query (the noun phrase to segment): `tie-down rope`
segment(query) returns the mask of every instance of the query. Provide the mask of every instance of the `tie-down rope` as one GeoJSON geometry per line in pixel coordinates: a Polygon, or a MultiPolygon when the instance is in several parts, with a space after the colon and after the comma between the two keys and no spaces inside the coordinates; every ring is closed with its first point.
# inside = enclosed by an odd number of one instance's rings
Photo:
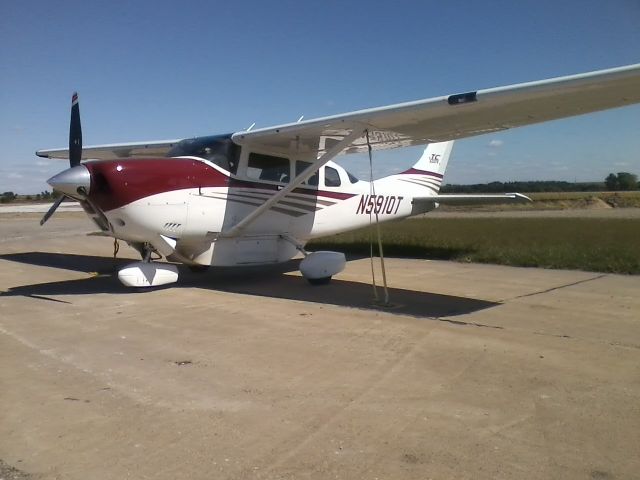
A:
{"type": "Polygon", "coordinates": [[[383,283],[384,299],[383,305],[389,305],[389,297],[386,277],[386,273],[379,221],[378,211],[376,208],[376,198],[375,187],[373,178],[372,149],[370,143],[368,128],[365,130],[368,150],[370,173],[370,196],[369,201],[372,205],[369,215],[370,227],[369,231],[370,247],[370,258],[372,277],[372,285],[375,302],[379,302],[378,289],[377,289],[373,256],[374,256],[373,245],[373,215],[375,215],[375,223],[378,247],[381,265],[383,283]]]}

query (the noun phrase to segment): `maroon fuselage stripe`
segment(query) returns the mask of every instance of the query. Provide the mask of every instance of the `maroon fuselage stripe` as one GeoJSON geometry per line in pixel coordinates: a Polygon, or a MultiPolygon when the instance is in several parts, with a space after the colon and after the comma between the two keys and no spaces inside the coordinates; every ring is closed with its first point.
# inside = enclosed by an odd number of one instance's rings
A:
{"type": "Polygon", "coordinates": [[[130,159],[89,162],[85,164],[91,175],[90,199],[94,201],[102,210],[107,211],[120,207],[149,196],[170,191],[202,187],[223,187],[228,185],[229,177],[201,162],[189,159],[167,158],[155,159],[130,159]]]}
{"type": "MultiPolygon", "coordinates": [[[[248,181],[232,178],[203,162],[184,158],[151,158],[149,159],[129,159],[88,162],[84,164],[90,172],[91,178],[90,199],[103,211],[113,210],[149,196],[172,191],[196,188],[219,187],[262,189],[278,191],[282,188],[278,185],[248,181]]],[[[304,194],[314,197],[326,197],[338,199],[348,199],[356,194],[321,190],[310,188],[295,188],[292,193],[304,194]]]]}
{"type": "MultiPolygon", "coordinates": [[[[299,188],[294,189],[291,193],[304,194],[314,197],[326,197],[344,200],[355,196],[355,194],[322,190],[320,190],[313,188],[299,188]]],[[[281,190],[283,186],[279,185],[248,181],[234,178],[230,178],[230,188],[246,188],[263,189],[277,191],[281,190]]]]}
{"type": "Polygon", "coordinates": [[[413,168],[411,168],[403,172],[400,173],[403,174],[418,174],[434,176],[434,177],[442,179],[443,175],[434,172],[421,170],[413,168]]]}

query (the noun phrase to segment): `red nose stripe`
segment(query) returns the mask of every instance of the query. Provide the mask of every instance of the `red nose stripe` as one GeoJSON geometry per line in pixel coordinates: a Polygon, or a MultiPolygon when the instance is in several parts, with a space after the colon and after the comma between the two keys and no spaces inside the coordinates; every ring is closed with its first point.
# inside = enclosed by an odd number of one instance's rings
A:
{"type": "Polygon", "coordinates": [[[203,187],[222,187],[228,185],[228,177],[217,170],[201,162],[188,159],[170,158],[159,158],[157,159],[114,160],[91,162],[85,164],[91,175],[90,198],[104,211],[115,209],[149,196],[166,192],[184,189],[203,187]]]}

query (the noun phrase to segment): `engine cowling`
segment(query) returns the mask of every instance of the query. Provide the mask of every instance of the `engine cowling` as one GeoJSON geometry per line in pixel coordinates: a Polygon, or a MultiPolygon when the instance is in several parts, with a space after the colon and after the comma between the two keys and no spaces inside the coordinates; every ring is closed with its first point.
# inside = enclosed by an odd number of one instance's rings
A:
{"type": "Polygon", "coordinates": [[[300,271],[305,278],[310,281],[329,279],[334,275],[341,272],[346,267],[346,259],[344,254],[339,252],[323,251],[317,251],[309,254],[300,262],[300,271]]]}

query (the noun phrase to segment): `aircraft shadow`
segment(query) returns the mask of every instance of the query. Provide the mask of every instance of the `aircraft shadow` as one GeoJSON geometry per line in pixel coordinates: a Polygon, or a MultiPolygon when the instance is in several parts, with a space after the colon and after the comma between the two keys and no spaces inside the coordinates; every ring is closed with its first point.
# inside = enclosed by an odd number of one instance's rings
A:
{"type": "MultiPolygon", "coordinates": [[[[385,307],[374,304],[371,284],[335,279],[329,285],[311,286],[299,276],[287,275],[286,272],[297,271],[299,260],[293,260],[282,264],[264,267],[213,268],[203,273],[194,273],[181,266],[179,283],[159,288],[198,288],[263,297],[277,298],[400,314],[423,318],[446,317],[462,315],[499,305],[497,302],[395,288],[389,288],[391,306],[385,307]]],[[[94,277],[13,287],[5,292],[1,292],[0,296],[23,296],[63,303],[71,302],[50,297],[60,295],[81,295],[102,293],[125,294],[144,294],[145,290],[137,290],[125,287],[118,281],[116,273],[118,268],[131,261],[131,259],[116,259],[84,255],[37,252],[0,255],[0,259],[35,265],[40,265],[84,272],[98,272],[94,277]]]]}
{"type": "Polygon", "coordinates": [[[93,272],[104,273],[116,271],[117,269],[136,260],[129,258],[113,258],[101,256],[96,256],[76,254],[41,252],[23,252],[25,253],[4,254],[0,256],[0,260],[6,260],[19,263],[50,267],[81,272],[93,272]]]}

